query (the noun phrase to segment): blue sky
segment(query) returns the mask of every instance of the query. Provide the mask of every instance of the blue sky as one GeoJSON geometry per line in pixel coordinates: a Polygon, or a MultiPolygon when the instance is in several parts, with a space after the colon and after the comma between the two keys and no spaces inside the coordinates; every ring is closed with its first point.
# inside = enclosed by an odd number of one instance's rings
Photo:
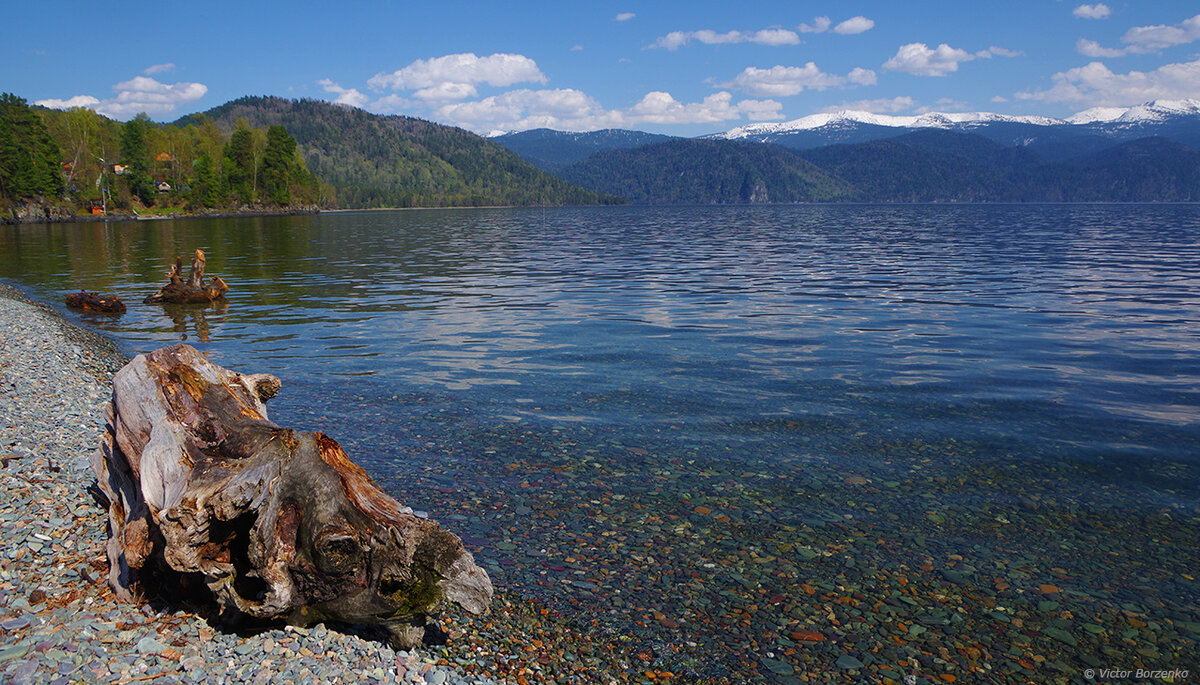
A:
{"type": "Polygon", "coordinates": [[[1155,99],[1200,98],[1200,3],[1177,1],[903,2],[588,2],[403,2],[396,0],[325,2],[164,2],[154,3],[8,2],[5,40],[0,45],[0,89],[49,106],[86,106],[123,121],[142,111],[164,122],[249,94],[315,98],[347,103],[378,113],[405,114],[482,132],[547,127],[565,130],[628,128],[682,135],[701,135],[759,121],[783,121],[830,110],[857,109],[889,114],[978,111],[1063,117],[1095,106],[1129,106],[1155,99]]]}

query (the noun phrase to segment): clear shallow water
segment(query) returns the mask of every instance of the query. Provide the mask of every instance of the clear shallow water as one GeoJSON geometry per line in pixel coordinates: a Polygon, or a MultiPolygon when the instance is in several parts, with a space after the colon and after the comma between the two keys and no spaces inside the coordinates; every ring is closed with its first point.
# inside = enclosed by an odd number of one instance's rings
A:
{"type": "Polygon", "coordinates": [[[613,208],[386,212],[299,217],[19,227],[0,229],[0,276],[55,304],[78,287],[119,295],[131,306],[125,316],[66,315],[115,335],[130,354],[186,338],[226,367],[282,377],[285,389],[270,407],[276,422],[330,433],[392,493],[462,534],[501,585],[570,616],[601,616],[596,632],[624,637],[662,663],[716,677],[762,670],[762,654],[795,648],[786,636],[799,627],[839,633],[825,649],[867,654],[857,635],[820,621],[820,605],[795,588],[820,582],[886,598],[896,585],[871,579],[905,564],[931,566],[930,593],[963,588],[937,574],[949,570],[992,601],[1022,606],[1024,591],[1063,570],[1073,587],[1115,607],[1132,601],[1147,613],[1150,599],[1198,622],[1195,570],[1200,490],[1200,208],[1188,205],[1129,206],[839,206],[739,208],[613,208]],[[167,308],[139,303],[159,286],[172,256],[200,247],[208,253],[208,271],[231,284],[228,304],[220,308],[167,308]]]}

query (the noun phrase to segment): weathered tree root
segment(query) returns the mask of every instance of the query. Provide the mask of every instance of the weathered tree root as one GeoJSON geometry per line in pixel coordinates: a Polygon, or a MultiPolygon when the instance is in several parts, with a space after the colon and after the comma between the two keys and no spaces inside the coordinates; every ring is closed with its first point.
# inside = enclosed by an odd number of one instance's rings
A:
{"type": "Polygon", "coordinates": [[[280,389],[280,380],[266,374],[242,375],[211,363],[191,346],[175,344],[137,357],[115,375],[106,434],[92,464],[100,487],[109,500],[108,581],[120,600],[129,601],[155,585],[201,580],[227,615],[267,620],[280,619],[300,625],[329,620],[355,624],[383,624],[398,649],[420,643],[427,615],[451,601],[474,615],[485,611],[492,594],[491,581],[457,537],[387,496],[326,434],[281,428],[267,419],[264,403],[280,389]]]}
{"type": "Polygon", "coordinates": [[[208,283],[203,282],[206,260],[203,250],[196,249],[194,253],[188,280],[184,281],[182,275],[182,258],[177,256],[174,264],[167,275],[169,281],[155,293],[146,297],[143,302],[149,304],[158,303],[195,304],[211,303],[224,297],[229,287],[220,277],[212,277],[208,283]]]}

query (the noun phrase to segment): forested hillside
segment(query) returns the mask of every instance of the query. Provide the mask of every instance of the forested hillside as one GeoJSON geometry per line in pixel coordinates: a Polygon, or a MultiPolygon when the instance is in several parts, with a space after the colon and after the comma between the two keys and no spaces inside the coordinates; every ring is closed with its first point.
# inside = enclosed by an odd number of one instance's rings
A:
{"type": "Polygon", "coordinates": [[[854,198],[850,186],[803,159],[797,151],[764,144],[692,139],[676,139],[671,141],[630,149],[604,151],[565,169],[560,174],[568,180],[585,187],[623,197],[634,203],[655,204],[732,204],[842,201],[854,198]]]}
{"type": "MultiPolygon", "coordinates": [[[[290,100],[273,97],[245,97],[205,112],[226,131],[240,118],[257,126],[282,125],[296,138],[299,149],[310,170],[333,187],[339,207],[369,208],[373,207],[595,204],[620,201],[570,184],[533,166],[504,147],[464,130],[407,117],[375,115],[359,109],[313,100],[290,100]]],[[[193,121],[195,116],[182,118],[179,123],[193,121]]]]}
{"type": "Polygon", "coordinates": [[[1053,161],[1025,147],[1003,145],[976,134],[937,130],[916,131],[887,139],[801,150],[763,143],[714,139],[678,140],[631,149],[602,152],[560,171],[565,179],[596,191],[621,195],[632,202],[649,204],[865,201],[870,202],[1121,202],[1200,201],[1200,152],[1181,143],[1161,138],[1148,138],[1112,145],[1091,153],[1080,152],[1065,161],[1053,161]]]}
{"type": "Polygon", "coordinates": [[[32,107],[16,96],[0,95],[0,199],[6,214],[31,201],[55,207],[57,216],[91,212],[153,212],[256,209],[265,210],[317,205],[328,199],[321,183],[307,169],[297,154],[295,141],[282,126],[252,128],[244,121],[236,122],[228,134],[201,116],[186,126],[155,124],[143,114],[121,124],[82,107],[64,111],[32,107]]]}

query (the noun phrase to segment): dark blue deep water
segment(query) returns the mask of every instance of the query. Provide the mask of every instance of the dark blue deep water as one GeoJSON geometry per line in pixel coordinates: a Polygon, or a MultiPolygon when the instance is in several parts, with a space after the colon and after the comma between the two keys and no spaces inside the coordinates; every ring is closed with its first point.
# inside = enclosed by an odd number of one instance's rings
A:
{"type": "MultiPolygon", "coordinates": [[[[900,646],[877,635],[913,607],[895,600],[920,588],[922,610],[964,616],[947,625],[1015,654],[1025,649],[995,613],[1023,617],[1030,648],[1073,674],[1095,653],[1107,668],[1186,666],[1197,653],[1200,548],[1200,207],[1192,205],[621,207],[617,208],[369,212],[297,217],[11,227],[0,228],[0,277],[53,304],[80,287],[119,295],[132,306],[121,318],[65,312],[69,319],[109,332],[131,354],[185,339],[230,369],[279,375],[285,388],[270,406],[275,422],[332,434],[389,492],[459,533],[505,591],[631,643],[671,669],[716,678],[755,673],[782,679],[847,654],[894,663],[931,636],[949,639],[938,620],[900,646]],[[209,271],[230,283],[229,303],[218,308],[144,306],[173,257],[204,248],[209,271]],[[854,594],[883,602],[895,612],[853,610],[832,624],[829,597],[854,594]],[[787,637],[800,628],[824,631],[832,640],[807,647],[787,637]],[[1063,591],[1048,601],[1038,589],[1050,583],[1063,591]]],[[[1011,678],[1033,678],[1013,656],[1011,678]]]]}

